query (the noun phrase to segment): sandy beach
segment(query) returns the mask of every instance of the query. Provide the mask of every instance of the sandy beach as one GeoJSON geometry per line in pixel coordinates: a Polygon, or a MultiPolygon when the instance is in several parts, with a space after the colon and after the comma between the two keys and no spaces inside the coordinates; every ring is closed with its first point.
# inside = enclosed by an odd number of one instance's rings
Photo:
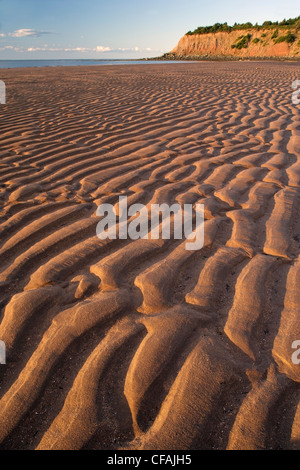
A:
{"type": "Polygon", "coordinates": [[[292,83],[300,77],[299,64],[288,62],[216,62],[120,66],[65,67],[1,70],[1,78],[7,85],[7,105],[0,105],[0,339],[6,343],[7,365],[0,365],[0,449],[123,449],[127,450],[256,449],[300,449],[300,364],[293,363],[293,343],[300,340],[300,106],[292,103],[292,83]],[[96,235],[97,207],[105,203],[116,204],[126,194],[129,204],[205,204],[205,243],[200,251],[187,251],[183,240],[100,240],[96,235]]]}

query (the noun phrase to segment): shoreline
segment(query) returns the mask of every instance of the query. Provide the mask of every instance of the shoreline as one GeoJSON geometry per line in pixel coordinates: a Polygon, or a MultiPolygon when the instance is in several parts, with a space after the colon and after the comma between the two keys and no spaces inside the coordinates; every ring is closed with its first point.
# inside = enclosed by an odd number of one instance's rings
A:
{"type": "MultiPolygon", "coordinates": [[[[126,60],[106,60],[110,63],[76,64],[34,65],[27,65],[26,62],[32,62],[32,60],[20,60],[25,65],[6,67],[1,67],[1,61],[6,62],[19,62],[17,61],[12,61],[0,60],[0,71],[11,70],[42,69],[53,69],[93,67],[128,67],[142,65],[163,65],[167,64],[172,65],[178,65],[182,63],[194,64],[197,63],[229,63],[227,62],[234,63],[248,62],[255,63],[255,62],[262,63],[292,63],[296,64],[300,63],[300,58],[292,58],[288,57],[284,58],[273,57],[265,58],[256,57],[244,58],[240,58],[217,56],[219,57],[207,56],[196,56],[182,57],[180,56],[175,58],[158,57],[156,58],[144,58],[133,60],[130,59],[126,60]]],[[[73,59],[53,59],[53,61],[58,62],[68,61],[73,62],[73,59]]],[[[86,59],[78,59],[74,60],[89,62],[94,60],[86,59]]],[[[41,62],[48,62],[44,58],[41,62]]]]}
{"type": "Polygon", "coordinates": [[[206,55],[202,56],[184,56],[164,57],[165,56],[155,58],[147,59],[140,59],[147,61],[147,60],[156,61],[172,61],[174,60],[182,62],[190,61],[196,62],[200,61],[207,62],[205,61],[220,62],[250,62],[257,61],[264,62],[264,61],[268,62],[272,61],[277,62],[300,62],[300,57],[278,57],[274,56],[268,57],[247,57],[225,56],[219,56],[206,55]]]}

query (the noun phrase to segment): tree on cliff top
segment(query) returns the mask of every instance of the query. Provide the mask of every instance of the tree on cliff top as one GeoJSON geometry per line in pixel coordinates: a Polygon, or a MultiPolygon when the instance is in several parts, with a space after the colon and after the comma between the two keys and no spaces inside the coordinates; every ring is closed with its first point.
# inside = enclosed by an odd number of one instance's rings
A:
{"type": "Polygon", "coordinates": [[[254,26],[251,22],[241,23],[236,23],[232,26],[229,26],[227,22],[223,23],[216,23],[212,26],[204,26],[196,28],[194,31],[189,31],[186,35],[203,34],[222,32],[229,32],[237,30],[255,29],[258,30],[264,29],[283,28],[292,28],[296,30],[296,31],[300,30],[300,16],[299,16],[295,18],[285,19],[280,22],[265,21],[262,25],[257,24],[257,22],[254,26]]]}

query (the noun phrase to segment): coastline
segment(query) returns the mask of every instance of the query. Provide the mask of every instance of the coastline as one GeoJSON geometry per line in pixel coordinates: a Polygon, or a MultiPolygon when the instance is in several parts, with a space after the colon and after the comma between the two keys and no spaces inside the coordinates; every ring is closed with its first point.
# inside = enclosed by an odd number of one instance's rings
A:
{"type": "Polygon", "coordinates": [[[149,60],[154,61],[181,61],[196,62],[200,61],[225,62],[252,62],[258,61],[262,62],[264,61],[268,62],[272,61],[277,62],[300,62],[300,57],[279,57],[275,56],[265,57],[247,57],[227,56],[219,55],[221,56],[213,55],[201,55],[203,56],[195,55],[186,56],[169,53],[160,57],[156,57],[149,59],[140,59],[145,61],[149,60]]]}
{"type": "MultiPolygon", "coordinates": [[[[149,64],[159,62],[165,62],[158,59],[152,62],[152,59],[143,60],[145,59],[138,59],[134,60],[130,59],[108,59],[104,60],[100,59],[99,60],[87,59],[71,59],[29,60],[5,60],[1,59],[0,62],[0,71],[4,69],[27,68],[46,68],[59,67],[75,67],[100,66],[119,65],[117,66],[126,65],[133,65],[143,63],[146,61],[149,64]]],[[[176,63],[180,61],[170,61],[173,63],[176,63]]]]}
{"type": "Polygon", "coordinates": [[[215,63],[230,62],[236,63],[241,62],[255,62],[278,63],[283,62],[298,63],[300,62],[300,58],[282,57],[271,57],[267,58],[255,57],[245,58],[247,57],[217,56],[206,55],[204,56],[177,56],[166,54],[162,57],[144,58],[133,60],[129,59],[125,60],[114,60],[96,61],[88,59],[72,59],[68,60],[64,59],[58,60],[38,60],[34,61],[30,60],[14,60],[10,61],[4,60],[0,60],[0,73],[5,70],[46,68],[44,69],[71,67],[92,67],[125,66],[146,65],[148,66],[160,64],[168,64],[173,65],[182,63],[215,62],[215,63]],[[3,66],[4,61],[8,66],[3,66]],[[11,64],[6,63],[11,62],[11,64]]]}

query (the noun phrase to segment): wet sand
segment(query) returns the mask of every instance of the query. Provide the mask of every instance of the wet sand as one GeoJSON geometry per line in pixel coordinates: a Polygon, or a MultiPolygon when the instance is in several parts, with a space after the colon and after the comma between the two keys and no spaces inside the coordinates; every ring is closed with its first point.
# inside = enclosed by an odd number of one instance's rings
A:
{"type": "Polygon", "coordinates": [[[292,82],[300,78],[299,65],[291,63],[252,62],[207,63],[0,70],[7,87],[7,106],[0,106],[0,287],[0,337],[7,345],[7,366],[0,365],[0,449],[292,449],[300,449],[300,365],[292,364],[293,342],[300,339],[300,133],[299,106],[292,104],[292,82]],[[99,240],[96,236],[96,208],[103,203],[117,204],[120,195],[128,195],[128,204],[205,204],[205,242],[202,251],[186,251],[184,240],[99,240]]]}

